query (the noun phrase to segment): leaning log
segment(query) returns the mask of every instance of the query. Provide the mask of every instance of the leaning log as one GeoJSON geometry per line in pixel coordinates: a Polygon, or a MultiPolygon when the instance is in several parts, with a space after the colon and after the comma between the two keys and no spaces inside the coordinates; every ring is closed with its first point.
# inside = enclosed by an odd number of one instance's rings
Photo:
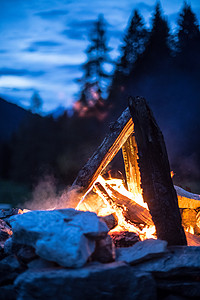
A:
{"type": "Polygon", "coordinates": [[[166,240],[169,245],[183,245],[187,244],[185,234],[181,223],[181,219],[176,192],[174,188],[170,174],[170,168],[165,144],[163,136],[155,120],[151,111],[144,98],[141,97],[129,98],[129,106],[134,125],[135,136],[138,148],[138,161],[141,177],[141,186],[143,190],[143,196],[144,200],[148,205],[153,221],[156,227],[157,237],[162,240],[166,240]]]}
{"type": "Polygon", "coordinates": [[[95,152],[85,165],[80,171],[72,186],[72,190],[76,190],[77,194],[76,200],[75,197],[73,203],[69,203],[74,207],[76,207],[80,200],[80,198],[84,197],[85,193],[89,191],[92,187],[98,176],[112,160],[121,148],[128,138],[133,131],[133,122],[130,114],[129,109],[126,109],[118,119],[117,121],[110,126],[110,132],[105,138],[102,143],[95,152]]]}

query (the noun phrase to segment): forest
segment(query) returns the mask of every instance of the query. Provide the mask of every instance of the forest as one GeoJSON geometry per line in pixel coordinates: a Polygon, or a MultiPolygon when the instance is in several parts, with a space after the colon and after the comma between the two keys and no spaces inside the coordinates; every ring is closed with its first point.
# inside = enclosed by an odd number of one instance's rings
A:
{"type": "MultiPolygon", "coordinates": [[[[82,66],[83,77],[79,79],[80,91],[74,104],[72,112],[65,111],[62,115],[56,118],[51,115],[44,117],[37,114],[40,102],[36,96],[34,112],[35,116],[22,124],[9,140],[0,142],[0,192],[1,202],[10,203],[16,205],[32,197],[34,193],[41,192],[41,187],[46,186],[44,197],[48,197],[48,193],[55,194],[63,190],[72,183],[80,169],[86,162],[103,139],[109,129],[110,122],[114,122],[127,106],[129,96],[142,96],[146,98],[163,133],[167,147],[171,168],[175,175],[173,179],[175,184],[195,193],[200,193],[200,142],[199,138],[200,126],[200,33],[198,21],[190,5],[185,2],[178,18],[176,29],[170,27],[159,3],[155,6],[150,28],[147,28],[142,16],[138,10],[134,10],[126,28],[120,50],[120,56],[116,62],[111,59],[106,32],[106,21],[101,14],[94,24],[93,30],[88,33],[89,46],[86,50],[87,60],[82,66]],[[113,73],[108,71],[113,68],[113,73]]],[[[120,162],[113,162],[113,169],[120,167],[120,162]]]]}

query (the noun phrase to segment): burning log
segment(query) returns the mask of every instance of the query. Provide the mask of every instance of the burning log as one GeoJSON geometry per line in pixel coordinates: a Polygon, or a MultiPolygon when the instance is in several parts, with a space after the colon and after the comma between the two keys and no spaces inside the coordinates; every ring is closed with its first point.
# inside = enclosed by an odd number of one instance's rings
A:
{"type": "Polygon", "coordinates": [[[137,145],[135,139],[135,138],[132,134],[127,140],[122,147],[122,151],[125,169],[126,174],[126,178],[128,190],[134,194],[142,194],[142,191],[140,185],[140,173],[137,161],[138,156],[138,152],[137,145]]]}
{"type": "MultiPolygon", "coordinates": [[[[150,225],[148,226],[152,226],[154,225],[150,214],[148,210],[138,204],[133,200],[121,194],[110,186],[110,185],[105,182],[102,187],[101,183],[96,183],[95,186],[96,190],[98,190],[105,198],[108,202],[111,207],[115,207],[120,208],[123,212],[124,217],[132,223],[143,224],[150,225]]],[[[101,181],[102,183],[103,179],[101,176],[101,181]]]]}
{"type": "Polygon", "coordinates": [[[138,148],[138,154],[139,158],[138,161],[141,177],[141,185],[143,192],[144,201],[148,204],[153,221],[156,227],[157,237],[162,240],[166,240],[169,245],[184,245],[187,243],[184,231],[181,222],[181,218],[178,205],[178,201],[175,189],[174,188],[170,174],[170,168],[165,144],[163,136],[153,116],[153,115],[144,98],[141,97],[129,98],[129,105],[130,111],[134,124],[135,136],[138,148]]]}
{"type": "Polygon", "coordinates": [[[98,148],[93,155],[86,164],[80,171],[72,186],[72,190],[74,189],[79,193],[80,197],[77,197],[70,206],[76,207],[81,199],[92,187],[94,183],[99,175],[111,161],[115,156],[129,137],[133,131],[133,122],[130,115],[129,109],[127,108],[118,119],[115,123],[110,126],[110,132],[105,138],[101,145],[98,148]]]}

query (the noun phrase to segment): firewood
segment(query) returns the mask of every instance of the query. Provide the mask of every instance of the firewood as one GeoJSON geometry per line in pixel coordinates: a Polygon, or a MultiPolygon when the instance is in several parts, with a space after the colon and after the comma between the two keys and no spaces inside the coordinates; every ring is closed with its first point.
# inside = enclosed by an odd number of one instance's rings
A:
{"type": "Polygon", "coordinates": [[[129,191],[133,193],[142,193],[142,191],[140,185],[140,173],[137,160],[138,158],[138,153],[137,146],[134,135],[130,135],[130,136],[127,140],[122,147],[122,151],[125,169],[127,185],[129,191]]]}
{"type": "Polygon", "coordinates": [[[144,200],[148,205],[154,223],[156,227],[157,237],[162,240],[166,240],[169,245],[184,245],[187,243],[184,231],[181,222],[181,218],[178,205],[178,201],[175,189],[174,188],[170,174],[170,168],[165,144],[163,136],[153,116],[153,115],[144,98],[141,97],[129,98],[129,106],[134,125],[135,136],[138,148],[138,154],[139,158],[138,161],[141,177],[141,186],[143,190],[143,196],[144,200]]]}
{"type": "Polygon", "coordinates": [[[144,224],[151,226],[155,225],[154,224],[151,215],[147,209],[138,204],[133,200],[123,195],[117,191],[108,184],[106,183],[105,189],[109,195],[113,195],[109,198],[111,198],[114,204],[122,208],[123,208],[125,218],[133,223],[144,224]]]}
{"type": "Polygon", "coordinates": [[[116,213],[114,213],[104,216],[99,216],[99,219],[105,222],[109,229],[110,230],[111,230],[117,226],[118,224],[118,219],[116,213]]]}
{"type": "Polygon", "coordinates": [[[112,160],[133,131],[133,122],[130,115],[129,109],[126,109],[118,119],[115,123],[110,126],[110,132],[105,138],[102,143],[95,152],[85,165],[80,171],[72,186],[72,190],[77,190],[75,191],[80,195],[75,198],[73,202],[74,203],[70,203],[72,207],[76,207],[80,200],[92,187],[98,176],[112,160]]]}
{"type": "Polygon", "coordinates": [[[187,240],[188,246],[200,246],[200,236],[194,234],[188,233],[190,232],[185,232],[187,240]]]}

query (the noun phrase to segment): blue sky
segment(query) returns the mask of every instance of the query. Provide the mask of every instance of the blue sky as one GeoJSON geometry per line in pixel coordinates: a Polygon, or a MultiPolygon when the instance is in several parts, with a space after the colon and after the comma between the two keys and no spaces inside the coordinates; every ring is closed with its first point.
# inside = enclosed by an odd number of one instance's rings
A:
{"type": "MultiPolygon", "coordinates": [[[[38,91],[43,101],[43,107],[42,109],[44,114],[61,107],[69,108],[76,99],[79,88],[76,79],[80,78],[82,73],[80,65],[87,59],[84,52],[88,44],[87,35],[93,23],[101,12],[104,16],[108,23],[107,32],[110,47],[112,48],[111,57],[115,60],[119,54],[119,46],[125,29],[133,9],[138,8],[145,19],[147,26],[149,26],[152,14],[155,4],[155,0],[125,0],[121,1],[115,0],[78,0],[74,1],[66,0],[0,0],[0,30],[1,34],[0,41],[0,95],[11,102],[15,103],[25,108],[29,108],[31,96],[36,89],[38,91]]],[[[167,16],[170,24],[175,31],[177,18],[184,1],[176,0],[161,0],[161,4],[164,12],[167,16]]],[[[189,0],[193,10],[200,20],[200,0],[189,0]]]]}

